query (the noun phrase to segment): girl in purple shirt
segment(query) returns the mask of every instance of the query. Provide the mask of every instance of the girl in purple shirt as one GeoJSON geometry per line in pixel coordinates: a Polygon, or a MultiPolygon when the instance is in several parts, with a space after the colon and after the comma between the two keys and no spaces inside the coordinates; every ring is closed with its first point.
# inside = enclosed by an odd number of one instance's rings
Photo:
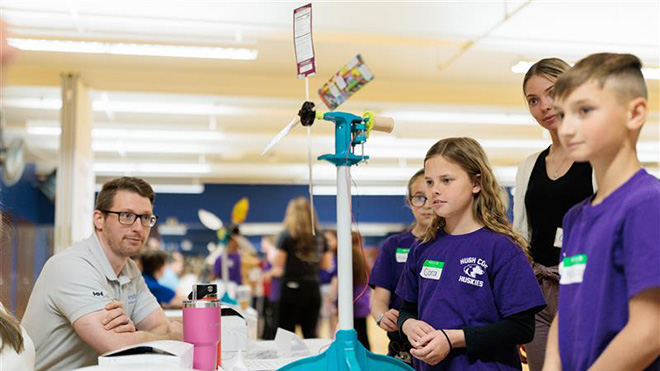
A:
{"type": "Polygon", "coordinates": [[[424,162],[426,195],[435,213],[434,219],[421,240],[410,252],[396,292],[403,300],[398,322],[399,328],[408,338],[413,347],[411,353],[417,370],[521,370],[521,365],[516,345],[531,341],[534,333],[534,315],[546,306],[525,252],[527,246],[524,239],[515,233],[507,222],[501,187],[497,182],[483,150],[476,140],[469,138],[447,138],[438,142],[429,149],[424,162]]]}
{"type": "Polygon", "coordinates": [[[420,169],[409,180],[407,190],[406,203],[411,210],[415,221],[410,230],[389,237],[382,244],[372,270],[370,278],[370,286],[374,288],[371,314],[381,329],[386,331],[390,341],[388,345],[388,355],[394,357],[412,365],[412,357],[410,353],[411,346],[407,339],[398,332],[397,325],[401,300],[395,293],[396,288],[411,248],[425,232],[433,217],[433,211],[426,199],[426,187],[424,177],[424,169],[420,169]]]}

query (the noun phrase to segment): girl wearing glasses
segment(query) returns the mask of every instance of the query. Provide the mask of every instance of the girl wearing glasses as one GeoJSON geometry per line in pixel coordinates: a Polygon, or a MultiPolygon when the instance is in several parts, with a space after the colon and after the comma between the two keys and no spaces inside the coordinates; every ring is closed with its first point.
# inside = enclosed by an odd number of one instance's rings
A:
{"type": "Polygon", "coordinates": [[[390,341],[387,354],[412,365],[412,357],[410,353],[411,346],[407,339],[401,336],[397,329],[397,322],[401,300],[394,292],[396,288],[410,249],[425,232],[433,217],[433,212],[426,198],[426,188],[424,178],[424,169],[420,169],[410,178],[407,188],[406,203],[411,210],[415,221],[409,230],[392,236],[385,240],[381,246],[370,276],[370,285],[374,288],[371,313],[380,327],[387,332],[390,341]]]}
{"type": "Polygon", "coordinates": [[[436,143],[428,151],[424,161],[426,195],[435,214],[421,241],[409,253],[396,293],[403,300],[398,321],[399,327],[413,346],[412,353],[416,370],[521,370],[521,365],[516,345],[529,342],[534,334],[534,315],[545,307],[545,301],[527,259],[525,240],[513,231],[507,220],[501,189],[495,178],[484,151],[475,139],[468,138],[447,138],[436,143]]]}

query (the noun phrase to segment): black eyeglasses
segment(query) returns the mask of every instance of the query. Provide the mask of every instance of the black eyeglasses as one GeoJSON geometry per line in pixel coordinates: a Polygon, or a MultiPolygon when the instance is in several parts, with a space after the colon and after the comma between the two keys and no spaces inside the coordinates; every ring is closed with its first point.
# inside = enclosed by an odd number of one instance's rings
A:
{"type": "Polygon", "coordinates": [[[418,207],[423,207],[427,200],[427,197],[419,195],[414,195],[416,196],[410,196],[409,199],[410,202],[413,206],[418,207]]]}
{"type": "Polygon", "coordinates": [[[152,227],[157,223],[158,216],[150,214],[144,214],[140,215],[130,212],[121,212],[105,210],[99,210],[105,213],[114,214],[118,215],[118,220],[120,224],[127,225],[133,225],[138,217],[143,227],[152,227]]]}

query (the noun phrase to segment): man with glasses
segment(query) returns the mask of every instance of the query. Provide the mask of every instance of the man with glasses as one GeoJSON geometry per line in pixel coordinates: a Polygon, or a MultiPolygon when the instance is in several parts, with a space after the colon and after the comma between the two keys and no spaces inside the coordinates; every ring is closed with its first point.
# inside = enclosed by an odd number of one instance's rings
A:
{"type": "Polygon", "coordinates": [[[154,193],[150,185],[140,178],[124,177],[106,182],[98,195],[93,216],[95,231],[91,236],[49,259],[45,265],[34,287],[22,322],[35,344],[36,350],[36,370],[66,370],[97,364],[97,355],[126,346],[154,340],[182,340],[181,323],[168,321],[163,311],[147,288],[139,270],[130,257],[138,255],[158,217],[153,214],[154,193]],[[114,308],[122,314],[108,316],[108,303],[121,302],[122,307],[114,308]]]}

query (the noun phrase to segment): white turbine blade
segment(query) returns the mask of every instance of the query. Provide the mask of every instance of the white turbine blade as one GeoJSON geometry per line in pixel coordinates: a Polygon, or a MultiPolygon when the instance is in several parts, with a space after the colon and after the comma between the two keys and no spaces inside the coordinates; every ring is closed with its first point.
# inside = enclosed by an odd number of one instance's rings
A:
{"type": "Polygon", "coordinates": [[[300,123],[300,117],[296,115],[287,126],[284,127],[277,135],[272,138],[265,148],[261,154],[263,156],[273,147],[287,135],[293,128],[295,126],[300,123]]]}
{"type": "Polygon", "coordinates": [[[222,228],[223,224],[222,220],[212,213],[208,211],[203,209],[198,209],[198,217],[202,224],[207,228],[216,231],[222,228]]]}

